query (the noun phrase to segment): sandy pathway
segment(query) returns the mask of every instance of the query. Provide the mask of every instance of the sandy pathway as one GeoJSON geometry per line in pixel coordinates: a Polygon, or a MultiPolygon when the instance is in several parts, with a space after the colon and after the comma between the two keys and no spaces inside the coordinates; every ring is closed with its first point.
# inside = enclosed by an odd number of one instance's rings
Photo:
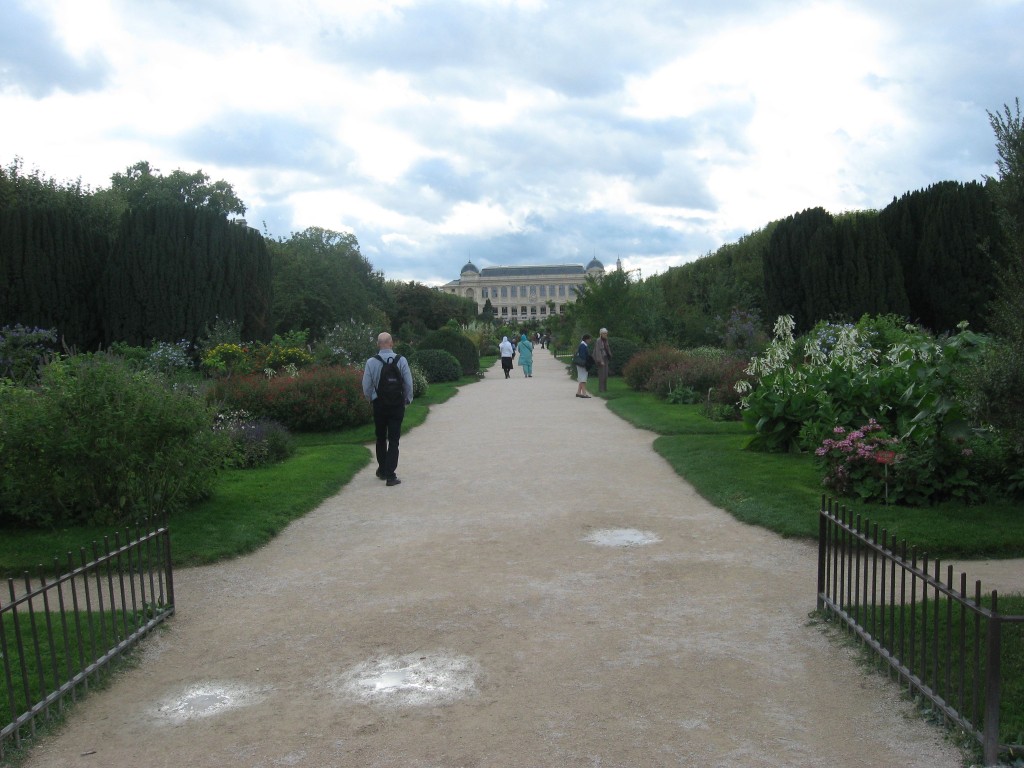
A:
{"type": "Polygon", "coordinates": [[[66,727],[34,749],[26,767],[336,766],[434,768],[588,766],[921,766],[954,768],[962,759],[937,728],[915,718],[895,687],[877,675],[866,675],[848,653],[807,622],[815,603],[815,550],[740,523],[703,500],[651,450],[652,436],[612,416],[599,399],[580,400],[560,364],[538,350],[535,377],[504,380],[499,370],[432,411],[426,423],[403,439],[400,487],[385,488],[368,468],[338,494],[251,557],[176,573],[177,614],[168,628],[146,641],[140,664],[79,705],[66,727]]]}

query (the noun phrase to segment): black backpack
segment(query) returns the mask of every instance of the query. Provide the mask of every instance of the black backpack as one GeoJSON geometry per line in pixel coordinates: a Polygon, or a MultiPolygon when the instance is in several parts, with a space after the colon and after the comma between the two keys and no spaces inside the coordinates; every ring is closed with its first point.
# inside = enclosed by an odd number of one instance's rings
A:
{"type": "Polygon", "coordinates": [[[405,401],[404,386],[404,380],[398,365],[401,356],[397,354],[386,362],[379,354],[374,356],[383,364],[375,389],[377,393],[377,397],[383,405],[391,407],[404,405],[405,401]]]}

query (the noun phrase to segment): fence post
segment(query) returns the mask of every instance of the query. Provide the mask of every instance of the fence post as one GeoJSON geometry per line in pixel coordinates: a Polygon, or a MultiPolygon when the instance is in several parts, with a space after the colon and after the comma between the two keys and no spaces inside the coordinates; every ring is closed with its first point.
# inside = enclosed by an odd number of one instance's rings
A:
{"type": "Polygon", "coordinates": [[[819,611],[824,608],[824,600],[823,596],[826,588],[825,579],[826,573],[827,551],[826,543],[827,535],[827,522],[825,513],[826,509],[825,496],[821,496],[821,504],[819,514],[818,551],[817,594],[817,599],[816,604],[819,611]]]}
{"type": "Polygon", "coordinates": [[[173,583],[173,572],[171,546],[171,542],[169,528],[165,525],[162,529],[163,534],[165,558],[165,566],[167,585],[167,601],[170,608],[170,614],[175,613],[175,603],[173,583]]]}
{"type": "Polygon", "coordinates": [[[985,699],[983,719],[983,761],[985,766],[995,766],[999,764],[999,743],[1000,687],[1001,636],[1001,619],[998,613],[997,591],[993,590],[991,597],[991,614],[987,635],[985,686],[985,699]]]}

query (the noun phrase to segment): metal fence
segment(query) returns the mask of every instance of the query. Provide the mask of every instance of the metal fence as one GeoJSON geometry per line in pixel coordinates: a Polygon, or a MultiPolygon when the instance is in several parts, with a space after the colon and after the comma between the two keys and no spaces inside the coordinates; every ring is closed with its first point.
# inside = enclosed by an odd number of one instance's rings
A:
{"type": "Polygon", "coordinates": [[[37,724],[61,712],[68,700],[74,701],[80,691],[97,682],[104,668],[175,611],[169,533],[165,526],[147,530],[141,526],[133,532],[125,528],[123,545],[120,532],[104,538],[102,548],[94,541],[89,554],[81,547],[77,562],[70,551],[64,565],[55,557],[52,568],[33,579],[27,572],[21,579],[7,579],[7,604],[0,595],[0,655],[3,665],[0,685],[0,758],[12,741],[18,747],[26,731],[35,735],[37,724]]]}
{"type": "Polygon", "coordinates": [[[980,580],[974,583],[973,596],[968,593],[967,574],[960,573],[959,586],[954,586],[953,566],[947,566],[944,580],[939,559],[929,563],[928,555],[889,539],[888,532],[835,504],[822,498],[819,520],[818,609],[835,615],[883,660],[910,690],[931,702],[948,721],[976,738],[982,747],[985,766],[997,765],[1001,753],[1024,750],[1024,746],[999,742],[1004,632],[1024,633],[1024,616],[1000,614],[996,590],[983,598],[980,580]]]}

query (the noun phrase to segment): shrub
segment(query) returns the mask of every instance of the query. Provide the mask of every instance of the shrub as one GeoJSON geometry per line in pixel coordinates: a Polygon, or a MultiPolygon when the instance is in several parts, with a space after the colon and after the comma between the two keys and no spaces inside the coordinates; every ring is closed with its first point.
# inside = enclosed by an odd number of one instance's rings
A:
{"type": "Polygon", "coordinates": [[[31,328],[18,324],[0,327],[0,380],[4,378],[23,383],[36,383],[44,365],[58,356],[57,333],[54,329],[31,328]]]}
{"type": "Polygon", "coordinates": [[[416,362],[409,361],[410,370],[413,382],[413,393],[414,399],[422,397],[426,395],[429,387],[429,382],[422,368],[416,362]]]}
{"type": "Polygon", "coordinates": [[[635,355],[644,349],[642,345],[630,339],[618,337],[609,336],[609,342],[612,353],[611,363],[609,367],[609,375],[616,376],[622,375],[624,368],[635,355]]]}
{"type": "Polygon", "coordinates": [[[321,365],[363,365],[365,361],[378,352],[377,340],[378,332],[370,325],[352,320],[346,323],[337,324],[325,332],[322,339],[314,347],[314,356],[321,365]]]}
{"type": "Polygon", "coordinates": [[[72,524],[108,524],[126,522],[140,515],[168,515],[209,494],[226,451],[226,440],[212,431],[213,414],[190,392],[169,387],[162,375],[136,370],[109,353],[78,356],[46,365],[40,388],[7,387],[0,390],[0,519],[36,526],[72,524]]]}
{"type": "Polygon", "coordinates": [[[480,357],[477,344],[455,329],[445,327],[430,333],[421,340],[417,346],[419,351],[432,350],[443,350],[448,352],[456,359],[460,366],[461,375],[473,376],[478,372],[480,365],[480,357]]]}
{"type": "Polygon", "coordinates": [[[226,466],[243,469],[260,467],[283,461],[295,452],[295,441],[284,426],[276,422],[264,419],[253,419],[246,411],[229,411],[216,415],[214,429],[223,433],[230,439],[231,449],[225,461],[226,466]]]}
{"type": "Polygon", "coordinates": [[[110,353],[133,365],[137,369],[144,368],[164,374],[173,375],[193,368],[192,354],[192,344],[186,340],[181,340],[177,343],[161,342],[154,342],[150,348],[132,346],[123,342],[113,342],[109,348],[110,353]]]}
{"type": "Polygon", "coordinates": [[[213,376],[230,376],[236,373],[241,374],[249,373],[252,369],[252,363],[249,357],[249,352],[248,348],[236,343],[221,343],[207,351],[203,356],[201,364],[204,371],[213,376]]]}
{"type": "Polygon", "coordinates": [[[429,383],[458,381],[463,374],[463,370],[458,360],[450,353],[441,349],[420,349],[415,354],[413,359],[416,365],[421,368],[429,383]]]}
{"type": "Polygon", "coordinates": [[[652,372],[647,384],[647,389],[660,397],[667,398],[673,394],[673,402],[709,402],[733,405],[738,403],[739,398],[734,388],[735,381],[742,376],[747,361],[739,360],[727,351],[712,347],[700,347],[681,351],[678,361],[652,372]],[[681,389],[693,391],[696,397],[674,395],[676,391],[681,389]]]}
{"type": "Polygon", "coordinates": [[[855,495],[866,501],[883,501],[888,498],[886,490],[887,470],[878,460],[877,452],[881,450],[900,451],[899,441],[889,436],[875,420],[871,419],[868,423],[855,430],[849,431],[840,425],[834,428],[832,437],[825,439],[815,452],[825,469],[822,485],[841,497],[855,495]]]}
{"type": "Polygon", "coordinates": [[[230,410],[243,410],[258,418],[274,420],[291,430],[312,432],[335,431],[369,423],[373,419],[370,407],[362,395],[362,370],[350,367],[324,367],[297,371],[295,376],[280,375],[271,377],[253,374],[218,380],[208,395],[230,410]]]}
{"type": "Polygon", "coordinates": [[[663,371],[669,369],[685,360],[685,354],[679,350],[666,346],[662,346],[655,348],[641,351],[633,356],[623,369],[623,375],[628,385],[633,389],[639,391],[650,391],[649,384],[651,378],[655,371],[663,371]]]}

